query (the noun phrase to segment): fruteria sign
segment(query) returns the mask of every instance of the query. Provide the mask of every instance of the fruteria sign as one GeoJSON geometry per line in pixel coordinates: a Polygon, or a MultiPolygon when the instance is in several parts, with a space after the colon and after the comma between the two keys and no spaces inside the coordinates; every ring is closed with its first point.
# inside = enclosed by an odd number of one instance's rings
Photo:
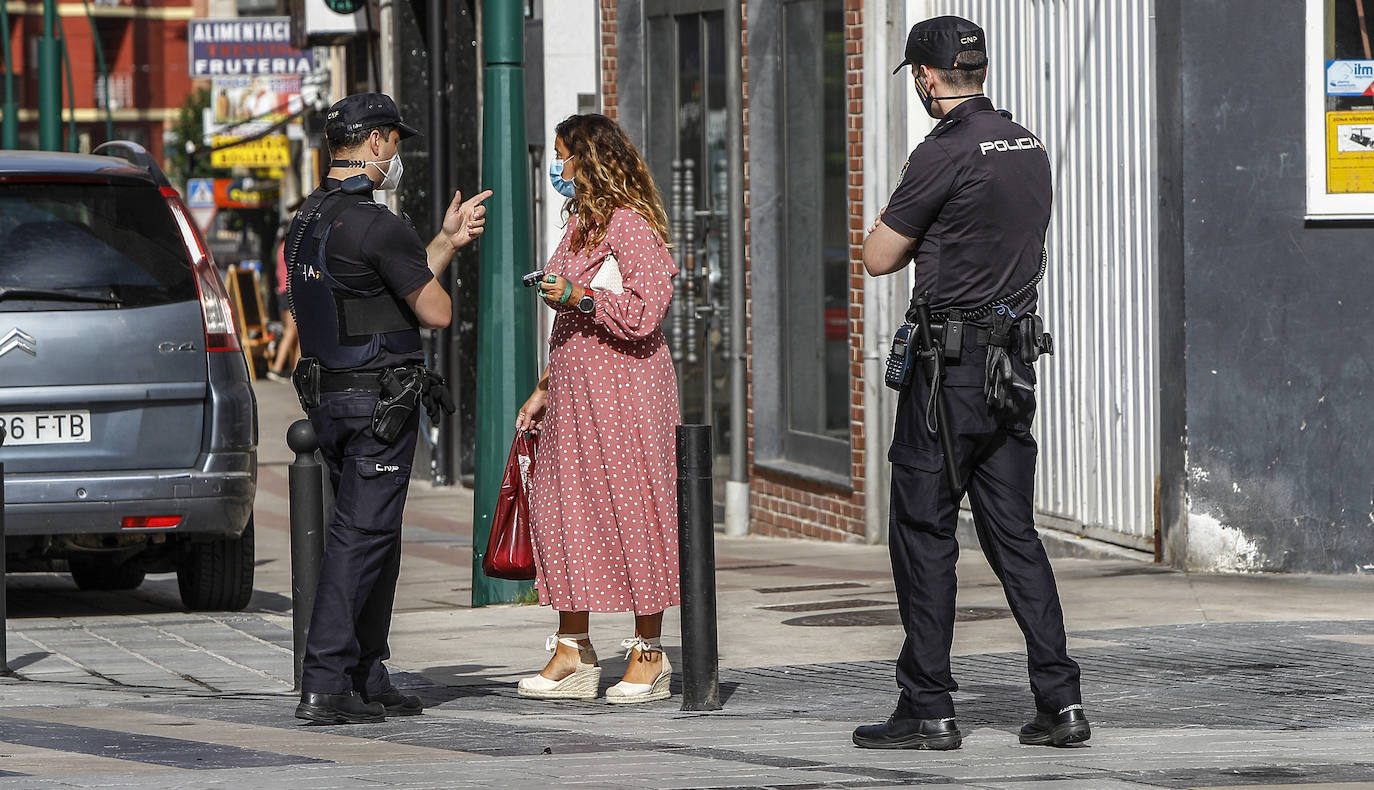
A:
{"type": "Polygon", "coordinates": [[[1331,96],[1351,96],[1374,95],[1374,60],[1334,60],[1327,63],[1326,76],[1326,95],[1331,96]]]}
{"type": "Polygon", "coordinates": [[[212,138],[211,166],[216,168],[245,167],[258,168],[289,167],[291,163],[289,144],[285,134],[271,134],[251,141],[239,143],[240,138],[226,135],[217,135],[212,138]]]}
{"type": "Polygon", "coordinates": [[[207,78],[270,75],[311,74],[315,68],[314,53],[291,46],[291,25],[289,17],[240,17],[229,18],[191,19],[188,24],[190,75],[194,78],[207,78]]]}

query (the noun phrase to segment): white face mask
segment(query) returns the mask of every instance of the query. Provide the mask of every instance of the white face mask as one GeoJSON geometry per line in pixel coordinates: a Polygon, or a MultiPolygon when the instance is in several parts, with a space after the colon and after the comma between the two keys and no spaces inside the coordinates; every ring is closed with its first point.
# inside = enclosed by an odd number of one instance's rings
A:
{"type": "Polygon", "coordinates": [[[398,189],[404,167],[398,151],[388,162],[388,167],[384,171],[380,166],[380,162],[370,162],[366,164],[376,167],[384,176],[382,183],[375,188],[383,191],[398,189]]]}

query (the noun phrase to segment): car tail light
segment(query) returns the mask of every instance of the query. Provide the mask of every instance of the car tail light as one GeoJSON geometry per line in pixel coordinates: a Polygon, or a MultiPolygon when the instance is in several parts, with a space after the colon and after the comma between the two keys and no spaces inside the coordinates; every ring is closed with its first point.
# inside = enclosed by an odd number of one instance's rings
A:
{"type": "Polygon", "coordinates": [[[208,249],[176,190],[171,187],[162,187],[161,190],[175,219],[187,252],[193,262],[192,266],[203,314],[206,337],[206,350],[212,352],[238,352],[242,351],[229,297],[208,249]]]}
{"type": "Polygon", "coordinates": [[[169,528],[178,526],[183,518],[178,515],[160,515],[158,516],[129,516],[122,519],[121,525],[123,529],[169,528]]]}

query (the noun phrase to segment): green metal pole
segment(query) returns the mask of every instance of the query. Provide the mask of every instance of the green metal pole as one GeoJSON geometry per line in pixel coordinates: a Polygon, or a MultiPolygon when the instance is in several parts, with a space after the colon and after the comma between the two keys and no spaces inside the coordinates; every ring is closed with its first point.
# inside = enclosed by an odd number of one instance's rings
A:
{"type": "Polygon", "coordinates": [[[56,151],[61,150],[61,57],[58,42],[54,35],[56,15],[56,0],[44,0],[44,20],[43,33],[38,43],[39,145],[41,150],[56,151]]]}
{"type": "Polygon", "coordinates": [[[535,298],[521,283],[519,276],[531,267],[531,212],[525,126],[523,3],[516,0],[483,0],[482,17],[485,57],[484,81],[482,181],[494,192],[480,249],[475,471],[473,606],[513,602],[529,589],[529,583],[488,578],[481,568],[506,458],[514,431],[515,413],[537,383],[535,344],[535,298]]]}
{"type": "Polygon", "coordinates": [[[0,147],[7,149],[14,149],[18,147],[17,132],[17,108],[14,96],[13,63],[11,49],[11,29],[6,0],[0,0],[0,27],[3,27],[3,53],[5,73],[4,80],[4,92],[3,121],[0,121],[0,147]]]}
{"type": "MultiPolygon", "coordinates": [[[[104,98],[106,141],[114,140],[114,134],[111,101],[111,87],[108,69],[103,52],[103,47],[100,36],[89,0],[82,0],[87,15],[96,54],[98,67],[104,84],[104,98]]],[[[0,0],[1,5],[5,0],[0,0]]]]}
{"type": "Polygon", "coordinates": [[[79,145],[75,120],[76,99],[74,94],[73,73],[65,31],[65,26],[60,17],[57,18],[60,32],[59,47],[62,54],[67,90],[68,129],[66,150],[70,152],[77,152],[79,145]]]}

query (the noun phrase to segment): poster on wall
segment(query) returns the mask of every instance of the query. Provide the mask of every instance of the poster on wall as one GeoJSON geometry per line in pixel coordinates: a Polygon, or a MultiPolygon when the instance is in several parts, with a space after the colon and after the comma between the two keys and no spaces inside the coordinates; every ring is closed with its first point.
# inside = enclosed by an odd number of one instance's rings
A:
{"type": "Polygon", "coordinates": [[[1374,193],[1374,111],[1326,112],[1327,148],[1327,192],[1333,194],[1374,193]]]}
{"type": "Polygon", "coordinates": [[[1374,60],[1334,60],[1328,62],[1326,68],[1326,95],[1331,96],[1374,96],[1374,60]]]}

